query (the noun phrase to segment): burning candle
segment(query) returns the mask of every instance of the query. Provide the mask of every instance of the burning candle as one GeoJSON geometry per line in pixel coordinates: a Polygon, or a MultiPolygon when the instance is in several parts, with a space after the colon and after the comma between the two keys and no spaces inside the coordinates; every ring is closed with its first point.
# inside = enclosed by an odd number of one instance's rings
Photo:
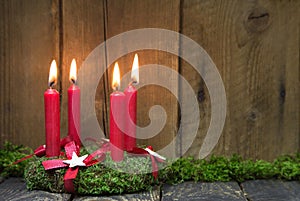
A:
{"type": "Polygon", "coordinates": [[[139,73],[138,68],[139,64],[138,60],[138,56],[136,53],[135,55],[132,67],[131,76],[131,80],[132,80],[128,86],[125,90],[124,93],[126,97],[125,114],[125,128],[124,143],[124,147],[126,151],[129,151],[133,149],[133,147],[136,147],[136,123],[137,103],[137,91],[133,85],[131,85],[139,82],[139,73]]]}
{"type": "Polygon", "coordinates": [[[51,88],[55,85],[57,78],[57,66],[55,60],[53,60],[51,64],[49,75],[49,82],[48,80],[49,89],[45,91],[44,95],[45,117],[45,124],[46,146],[46,156],[48,157],[59,156],[60,154],[60,111],[59,106],[60,108],[59,99],[59,94],[56,90],[51,88]]]}
{"type": "Polygon", "coordinates": [[[125,97],[124,93],[118,91],[118,89],[120,85],[120,73],[118,63],[115,63],[113,74],[113,76],[112,87],[114,91],[110,96],[110,136],[111,152],[111,156],[114,161],[119,161],[123,160],[124,155],[123,151],[124,147],[124,133],[120,130],[125,127],[124,126],[124,107],[125,97]]]}
{"type": "Polygon", "coordinates": [[[76,70],[77,70],[76,66],[76,62],[74,58],[71,63],[69,78],[70,82],[72,83],[68,90],[68,134],[72,140],[74,140],[76,144],[77,145],[81,146],[80,133],[80,89],[77,85],[76,80],[77,82],[77,75],[76,70]]]}

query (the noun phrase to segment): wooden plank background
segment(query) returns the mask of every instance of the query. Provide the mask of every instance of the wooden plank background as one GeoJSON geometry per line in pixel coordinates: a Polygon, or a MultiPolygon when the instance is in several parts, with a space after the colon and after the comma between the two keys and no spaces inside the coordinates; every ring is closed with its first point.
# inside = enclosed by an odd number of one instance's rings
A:
{"type": "Polygon", "coordinates": [[[58,1],[47,0],[43,1],[36,0],[30,1],[23,1],[14,0],[10,1],[0,1],[1,14],[0,21],[0,41],[1,46],[0,53],[0,74],[1,78],[0,93],[1,91],[0,112],[1,119],[0,128],[0,144],[7,140],[17,144],[22,144],[34,147],[44,142],[44,112],[43,94],[47,86],[47,78],[49,71],[49,66],[52,59],[58,60],[59,56],[59,6],[58,1]]]}
{"type": "MultiPolygon", "coordinates": [[[[227,115],[225,127],[220,140],[213,153],[229,155],[233,153],[238,153],[246,157],[269,159],[281,154],[292,153],[299,150],[299,37],[299,1],[216,1],[184,1],[182,8],[183,12],[182,33],[188,36],[200,44],[209,54],[218,68],[225,85],[227,100],[227,115]]],[[[200,113],[204,114],[201,119],[197,137],[188,153],[190,155],[195,155],[199,152],[204,136],[208,129],[210,118],[210,102],[207,90],[200,77],[195,78],[195,74],[184,62],[180,67],[183,74],[199,95],[199,103],[200,113]]]]}
{"type": "MultiPolygon", "coordinates": [[[[102,42],[116,35],[133,29],[154,27],[172,30],[186,35],[201,45],[209,54],[219,70],[225,86],[227,99],[227,114],[225,126],[221,138],[212,153],[220,155],[229,155],[236,153],[248,158],[272,159],[278,155],[297,152],[300,146],[300,108],[299,93],[300,71],[299,57],[300,39],[300,2],[296,0],[270,1],[263,0],[255,1],[197,0],[193,1],[183,0],[148,0],[144,1],[132,0],[67,0],[40,0],[6,0],[0,2],[0,106],[0,144],[7,140],[17,144],[24,144],[34,148],[44,142],[44,122],[43,93],[47,86],[48,73],[51,60],[55,58],[59,65],[59,81],[57,87],[61,94],[61,136],[67,135],[67,94],[69,69],[72,58],[76,58],[79,67],[90,52],[102,42]]],[[[196,138],[186,155],[197,156],[210,123],[210,98],[205,83],[189,64],[175,56],[165,52],[145,50],[138,52],[140,56],[140,64],[161,64],[181,73],[193,88],[198,99],[201,119],[196,138]]],[[[160,149],[170,142],[177,134],[180,115],[176,98],[165,89],[155,86],[145,86],[138,91],[138,126],[147,126],[150,122],[148,113],[151,106],[158,104],[164,107],[168,118],[164,129],[155,137],[145,140],[139,140],[139,144],[151,144],[156,149],[160,149]]],[[[99,83],[95,100],[95,107],[100,126],[107,134],[109,130],[108,122],[111,69],[110,67],[99,83]]],[[[118,60],[122,75],[130,71],[134,53],[130,53],[118,60]]],[[[180,147],[186,136],[194,122],[182,129],[181,138],[174,150],[174,154],[180,154],[180,147]]],[[[188,99],[178,83],[178,93],[184,105],[188,99]]],[[[179,50],[181,44],[174,44],[179,50]]],[[[107,63],[104,56],[103,62],[107,63]]]]}

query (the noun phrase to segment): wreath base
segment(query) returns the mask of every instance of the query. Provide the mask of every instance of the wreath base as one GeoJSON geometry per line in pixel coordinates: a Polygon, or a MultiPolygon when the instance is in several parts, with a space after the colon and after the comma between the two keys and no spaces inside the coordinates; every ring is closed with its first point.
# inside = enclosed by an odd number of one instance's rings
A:
{"type": "MultiPolygon", "coordinates": [[[[133,156],[124,153],[124,161],[116,163],[112,160],[109,153],[107,153],[105,161],[95,165],[87,167],[80,167],[77,177],[73,180],[76,193],[83,195],[104,195],[128,193],[132,193],[150,189],[150,188],[157,183],[152,174],[151,160],[149,157],[133,156]]],[[[49,158],[43,157],[40,158],[34,157],[29,164],[24,172],[24,176],[28,190],[43,190],[56,193],[61,193],[66,192],[64,188],[64,177],[66,170],[66,168],[45,171],[41,161],[49,160],[49,158]]]]}

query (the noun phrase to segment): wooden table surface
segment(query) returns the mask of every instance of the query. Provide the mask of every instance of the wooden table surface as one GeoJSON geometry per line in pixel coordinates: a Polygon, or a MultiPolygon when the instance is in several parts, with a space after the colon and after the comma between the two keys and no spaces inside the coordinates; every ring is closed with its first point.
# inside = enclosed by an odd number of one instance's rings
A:
{"type": "Polygon", "coordinates": [[[63,194],[51,193],[43,191],[33,190],[35,191],[27,191],[24,180],[21,178],[9,178],[4,180],[0,178],[0,201],[5,200],[29,200],[61,200],[90,201],[94,200],[109,201],[133,200],[148,201],[150,200],[155,201],[171,201],[176,200],[180,201],[191,200],[220,201],[296,201],[300,201],[300,181],[263,180],[246,181],[240,184],[236,182],[216,182],[212,183],[198,182],[187,182],[176,185],[164,185],[160,187],[154,187],[151,191],[134,194],[130,194],[110,196],[73,196],[69,194],[63,194]]]}

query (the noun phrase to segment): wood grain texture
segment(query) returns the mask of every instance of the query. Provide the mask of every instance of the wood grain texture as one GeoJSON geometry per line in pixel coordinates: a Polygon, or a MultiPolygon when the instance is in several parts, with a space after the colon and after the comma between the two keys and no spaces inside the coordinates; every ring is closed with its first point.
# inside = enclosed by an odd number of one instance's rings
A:
{"type": "Polygon", "coordinates": [[[300,199],[300,195],[299,188],[300,190],[300,185],[299,181],[292,181],[286,182],[288,181],[274,180],[257,180],[253,181],[247,181],[242,183],[241,185],[243,189],[244,193],[248,200],[253,201],[270,201],[268,200],[285,201],[287,200],[292,201],[299,201],[300,199]]]}
{"type": "Polygon", "coordinates": [[[149,201],[160,201],[160,186],[154,186],[151,190],[143,192],[132,194],[117,195],[109,196],[75,196],[71,198],[71,194],[67,194],[63,193],[60,194],[56,193],[49,193],[51,192],[37,190],[29,191],[26,189],[26,185],[23,179],[19,178],[9,178],[0,184],[0,200],[29,200],[65,200],[88,201],[96,200],[107,201],[119,201],[126,200],[149,201]]]}
{"type": "MultiPolygon", "coordinates": [[[[59,65],[59,81],[56,88],[61,92],[61,136],[67,135],[67,96],[69,69],[72,58],[76,58],[79,67],[93,49],[105,40],[124,32],[135,29],[153,27],[167,29],[182,33],[199,43],[208,53],[216,65],[224,82],[227,98],[227,115],[225,127],[221,137],[213,153],[220,155],[230,155],[235,152],[245,157],[272,160],[278,155],[292,153],[300,150],[300,105],[300,66],[299,61],[300,37],[300,2],[296,0],[274,1],[261,0],[255,1],[197,0],[193,1],[151,0],[140,1],[136,0],[91,0],[49,1],[27,0],[22,2],[15,0],[0,1],[0,92],[0,146],[6,139],[16,144],[23,144],[34,148],[45,142],[43,94],[47,86],[49,66],[52,59],[56,59],[59,65]]],[[[186,155],[197,156],[210,123],[211,113],[210,97],[205,83],[189,64],[174,55],[154,50],[138,51],[141,65],[158,64],[166,66],[181,73],[192,87],[199,102],[200,116],[200,125],[195,139],[188,138],[192,126],[199,122],[192,120],[182,128],[180,146],[169,155],[183,154],[180,147],[189,140],[194,142],[186,155]]],[[[159,134],[146,140],[138,140],[138,144],[151,144],[156,151],[166,146],[177,134],[180,115],[176,98],[167,90],[161,87],[150,85],[139,89],[138,98],[138,125],[144,127],[150,124],[149,111],[152,106],[160,105],[166,110],[167,122],[159,134]]],[[[108,137],[109,129],[109,95],[112,91],[111,86],[111,67],[100,80],[95,99],[95,108],[99,124],[108,137]]],[[[118,59],[122,75],[130,71],[134,52],[118,59]]],[[[178,77],[166,77],[174,83],[174,88],[179,87],[179,95],[184,105],[190,99],[178,84],[178,77]]],[[[107,55],[100,55],[105,65],[112,52],[107,51],[107,55]]],[[[153,75],[162,76],[160,71],[153,70],[153,75]]],[[[174,43],[174,47],[180,48],[180,43],[174,43]]],[[[161,117],[154,117],[159,122],[161,117]]],[[[145,133],[144,137],[151,134],[145,133]]]]}
{"type": "MultiPolygon", "coordinates": [[[[299,20],[300,10],[299,1],[228,1],[216,0],[214,1],[184,1],[182,9],[182,33],[199,43],[209,54],[219,70],[225,86],[227,99],[227,116],[224,130],[218,144],[213,152],[215,154],[229,155],[236,153],[248,158],[257,158],[271,160],[278,155],[292,153],[299,151],[299,52],[299,20]]],[[[210,119],[210,107],[209,95],[203,80],[193,72],[188,65],[182,62],[180,71],[190,84],[198,96],[201,119],[197,136],[187,154],[197,156],[208,128],[210,119]]],[[[188,125],[183,132],[189,132],[188,125]]],[[[182,93],[183,101],[187,98],[182,93]]]]}
{"type": "Polygon", "coordinates": [[[167,185],[163,186],[162,195],[162,200],[164,201],[183,200],[181,201],[190,200],[201,200],[224,201],[229,201],[227,200],[236,201],[246,201],[245,196],[244,198],[243,193],[236,182],[228,182],[224,183],[224,182],[209,183],[197,182],[198,183],[192,182],[187,182],[172,186],[167,185]]]}
{"type": "MultiPolygon", "coordinates": [[[[70,65],[73,58],[75,58],[77,63],[78,71],[79,72],[82,64],[93,50],[105,40],[104,23],[104,1],[100,0],[73,0],[69,1],[62,1],[62,35],[63,41],[61,50],[63,63],[62,68],[62,94],[61,115],[62,135],[67,135],[68,109],[68,101],[67,90],[71,85],[69,78],[70,65]]],[[[104,80],[103,78],[99,83],[99,84],[95,99],[95,104],[96,112],[100,126],[105,130],[105,126],[107,119],[105,98],[106,92],[104,80]]],[[[101,61],[105,63],[105,55],[100,55],[101,61]]],[[[83,135],[87,135],[83,129],[83,135]]]]}
{"type": "Polygon", "coordinates": [[[157,186],[152,188],[152,190],[139,193],[131,194],[118,195],[110,196],[86,196],[76,197],[72,200],[77,201],[125,201],[129,200],[140,201],[159,201],[160,199],[160,188],[157,186]]]}
{"type": "MultiPolygon", "coordinates": [[[[107,38],[110,38],[116,35],[130,30],[142,28],[161,28],[175,31],[179,31],[179,9],[180,3],[179,1],[167,0],[162,1],[158,0],[152,0],[140,1],[136,0],[130,1],[115,0],[111,1],[107,1],[107,38]]],[[[158,150],[163,148],[171,142],[177,133],[177,123],[178,119],[177,100],[169,91],[161,87],[150,85],[138,89],[137,117],[137,124],[142,127],[144,127],[150,124],[149,111],[152,106],[159,105],[164,108],[167,115],[166,124],[160,132],[155,135],[152,133],[144,133],[143,136],[147,140],[138,140],[138,144],[145,144],[152,145],[155,150],[158,150]],[[154,136],[147,139],[149,135],[154,136]]],[[[148,64],[157,64],[164,65],[178,72],[178,58],[175,56],[164,52],[152,50],[143,50],[137,52],[139,55],[140,66],[148,64]]],[[[134,53],[126,55],[118,60],[122,77],[126,72],[130,72],[135,51],[134,53]]],[[[173,77],[164,77],[164,79],[172,81],[176,83],[174,87],[177,87],[177,79],[174,75],[173,77]]],[[[109,84],[111,83],[112,73],[112,67],[108,71],[109,84]]],[[[175,145],[174,147],[174,151],[167,153],[170,157],[175,155],[175,145]]],[[[155,116],[156,121],[161,121],[162,116],[155,116]]],[[[158,76],[161,72],[153,70],[152,73],[158,76]]],[[[174,43],[174,48],[179,48],[179,43],[174,43]]],[[[111,86],[110,84],[108,94],[112,92],[111,86]]],[[[108,59],[112,52],[107,51],[108,59]]],[[[139,79],[146,79],[144,76],[139,79]]],[[[115,61],[107,61],[109,63],[115,61]]]]}
{"type": "Polygon", "coordinates": [[[35,191],[29,191],[26,189],[26,185],[22,178],[10,178],[6,180],[1,184],[0,185],[0,200],[6,200],[17,201],[22,200],[27,201],[36,200],[40,201],[47,200],[57,200],[66,201],[71,199],[71,194],[65,194],[51,193],[44,191],[39,191],[33,190],[35,191]]]}
{"type": "Polygon", "coordinates": [[[44,108],[43,95],[46,90],[51,59],[58,59],[58,29],[57,25],[58,11],[58,1],[53,1],[47,0],[43,1],[33,0],[23,1],[14,0],[10,1],[0,1],[0,42],[1,46],[0,53],[0,89],[1,93],[0,98],[0,146],[6,139],[16,144],[23,144],[28,146],[35,147],[45,142],[44,123],[44,108]]]}

